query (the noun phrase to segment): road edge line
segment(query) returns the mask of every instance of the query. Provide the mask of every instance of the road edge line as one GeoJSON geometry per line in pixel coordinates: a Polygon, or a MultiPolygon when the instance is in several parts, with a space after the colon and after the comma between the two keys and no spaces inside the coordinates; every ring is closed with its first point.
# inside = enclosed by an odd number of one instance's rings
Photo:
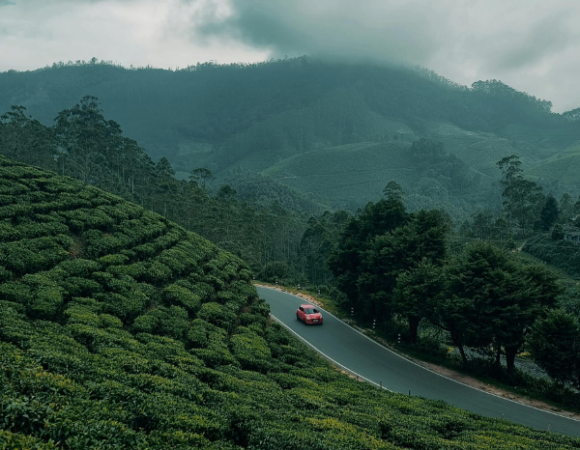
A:
{"type": "MultiPolygon", "coordinates": [[[[277,317],[270,313],[270,317],[274,319],[275,321],[293,334],[297,338],[304,343],[310,347],[329,361],[334,365],[363,380],[378,387],[381,387],[379,384],[363,376],[341,364],[321,351],[317,348],[311,343],[289,327],[289,326],[285,324],[279,319],[277,317]]],[[[382,385],[382,389],[389,391],[389,392],[397,394],[393,391],[383,386],[382,385]]]]}

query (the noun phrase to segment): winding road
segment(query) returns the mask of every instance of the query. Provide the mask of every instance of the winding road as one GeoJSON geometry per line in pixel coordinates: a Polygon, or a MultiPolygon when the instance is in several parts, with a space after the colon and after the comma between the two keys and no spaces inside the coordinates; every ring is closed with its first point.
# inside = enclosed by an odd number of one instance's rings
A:
{"type": "Polygon", "coordinates": [[[417,396],[438,400],[443,400],[454,406],[490,417],[502,418],[524,425],[542,430],[547,430],[573,436],[580,436],[580,422],[569,418],[521,404],[484,392],[442,376],[420,366],[400,356],[372,340],[323,310],[324,322],[323,326],[307,326],[297,320],[295,312],[299,305],[308,302],[299,297],[272,289],[257,286],[258,294],[270,304],[272,315],[295,334],[328,359],[367,380],[392,391],[417,396]]]}

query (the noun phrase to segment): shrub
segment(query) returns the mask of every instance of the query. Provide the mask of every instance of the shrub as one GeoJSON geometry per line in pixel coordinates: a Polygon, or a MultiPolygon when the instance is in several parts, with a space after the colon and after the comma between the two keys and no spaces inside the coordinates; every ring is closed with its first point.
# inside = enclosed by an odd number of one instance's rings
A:
{"type": "Polygon", "coordinates": [[[111,266],[114,265],[118,265],[120,266],[125,264],[129,259],[126,255],[120,254],[110,254],[112,255],[107,255],[102,257],[97,260],[100,263],[105,267],[111,266]]]}
{"type": "Polygon", "coordinates": [[[136,332],[164,335],[176,339],[182,339],[186,331],[189,327],[189,318],[186,310],[177,306],[171,306],[168,308],[162,307],[154,309],[139,317],[134,321],[133,328],[136,332]]]}
{"type": "Polygon", "coordinates": [[[100,264],[96,262],[91,260],[79,259],[75,259],[61,262],[57,267],[62,269],[70,276],[88,278],[95,272],[99,271],[101,269],[100,264]]]}
{"type": "Polygon", "coordinates": [[[254,333],[250,330],[239,327],[236,334],[233,335],[230,341],[233,354],[240,363],[244,369],[249,370],[266,371],[269,367],[269,360],[271,356],[270,350],[266,341],[254,333]]]}
{"type": "Polygon", "coordinates": [[[199,308],[201,304],[200,298],[190,290],[177,284],[172,284],[165,288],[162,293],[162,298],[166,306],[170,306],[174,305],[183,307],[191,313],[195,313],[199,308]]]}
{"type": "Polygon", "coordinates": [[[142,279],[150,283],[155,284],[166,283],[172,279],[172,273],[170,269],[165,265],[157,261],[154,261],[146,267],[142,279]]]}
{"type": "Polygon", "coordinates": [[[48,320],[55,319],[64,303],[62,289],[53,281],[41,275],[25,275],[22,279],[23,284],[30,287],[30,294],[32,298],[28,303],[27,308],[27,312],[31,317],[35,318],[48,320]]]}
{"type": "Polygon", "coordinates": [[[0,447],[4,450],[18,450],[25,449],[48,450],[57,450],[58,448],[53,440],[45,441],[35,437],[18,433],[11,433],[7,431],[0,430],[0,447]]]}
{"type": "Polygon", "coordinates": [[[137,289],[134,292],[124,295],[113,292],[101,293],[94,294],[94,297],[103,303],[103,310],[108,313],[120,318],[125,323],[129,323],[145,310],[146,307],[149,303],[149,298],[137,289]]]}
{"type": "Polygon", "coordinates": [[[233,330],[237,318],[235,313],[224,306],[214,302],[213,302],[203,304],[198,314],[198,318],[229,331],[233,330]]]}

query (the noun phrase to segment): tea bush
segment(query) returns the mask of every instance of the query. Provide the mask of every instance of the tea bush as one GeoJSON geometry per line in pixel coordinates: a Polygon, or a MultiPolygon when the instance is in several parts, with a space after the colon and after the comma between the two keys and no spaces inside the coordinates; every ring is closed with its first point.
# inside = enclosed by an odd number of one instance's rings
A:
{"type": "Polygon", "coordinates": [[[227,449],[398,449],[475,449],[580,448],[580,441],[461,411],[445,404],[384,392],[345,377],[292,338],[281,326],[269,323],[269,305],[257,298],[248,267],[238,258],[154,214],[90,186],[0,157],[0,449],[227,449]]]}

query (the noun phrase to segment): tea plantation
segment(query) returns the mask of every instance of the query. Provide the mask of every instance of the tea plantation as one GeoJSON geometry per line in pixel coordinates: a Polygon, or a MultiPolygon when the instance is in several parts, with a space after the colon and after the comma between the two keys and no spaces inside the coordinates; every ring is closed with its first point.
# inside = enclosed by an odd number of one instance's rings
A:
{"type": "Polygon", "coordinates": [[[268,320],[268,305],[257,298],[249,270],[242,261],[157,215],[99,189],[0,157],[0,449],[146,449],[235,448],[272,449],[540,449],[580,448],[580,440],[537,431],[462,411],[440,403],[383,392],[345,376],[292,340],[288,333],[268,320]]]}

